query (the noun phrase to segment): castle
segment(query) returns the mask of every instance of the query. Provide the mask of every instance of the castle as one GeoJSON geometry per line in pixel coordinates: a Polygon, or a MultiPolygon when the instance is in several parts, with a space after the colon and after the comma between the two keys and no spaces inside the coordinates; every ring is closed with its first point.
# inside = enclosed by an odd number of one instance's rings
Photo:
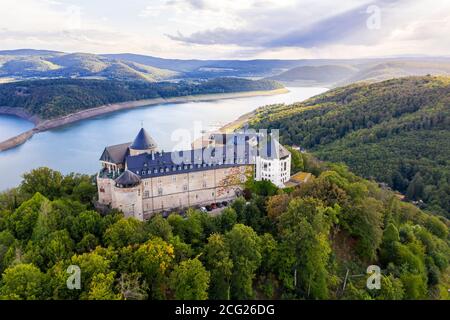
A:
{"type": "Polygon", "coordinates": [[[290,177],[291,154],[275,140],[261,134],[243,132],[230,134],[216,133],[206,136],[200,148],[191,148],[191,150],[168,152],[159,151],[156,143],[143,127],[132,143],[127,143],[105,147],[100,159],[102,168],[97,177],[99,203],[121,210],[128,217],[133,217],[139,220],[145,220],[156,212],[169,211],[182,208],[207,205],[214,203],[232,200],[242,194],[243,184],[251,177],[258,181],[269,180],[279,187],[283,187],[290,177]]]}

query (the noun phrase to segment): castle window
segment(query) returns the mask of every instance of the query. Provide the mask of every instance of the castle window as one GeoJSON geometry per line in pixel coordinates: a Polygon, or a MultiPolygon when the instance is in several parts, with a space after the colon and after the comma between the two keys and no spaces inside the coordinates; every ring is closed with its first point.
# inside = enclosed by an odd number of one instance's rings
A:
{"type": "Polygon", "coordinates": [[[183,185],[183,191],[187,191],[188,189],[188,185],[184,184],[186,185],[183,185]]]}
{"type": "Polygon", "coordinates": [[[240,176],[240,180],[242,183],[245,182],[245,177],[246,176],[242,175],[240,176]]]}
{"type": "Polygon", "coordinates": [[[173,166],[172,169],[172,171],[176,171],[176,166],[173,166]]]}
{"type": "Polygon", "coordinates": [[[154,173],[157,173],[158,172],[157,169],[154,169],[154,173]]]}
{"type": "Polygon", "coordinates": [[[203,188],[206,188],[207,186],[207,184],[204,180],[203,184],[203,188]]]}
{"type": "Polygon", "coordinates": [[[149,191],[145,191],[144,194],[144,198],[149,198],[149,191]]]}
{"type": "Polygon", "coordinates": [[[163,194],[163,190],[160,186],[160,188],[158,188],[158,195],[162,195],[163,194]]]}
{"type": "Polygon", "coordinates": [[[172,179],[173,182],[176,182],[176,176],[173,176],[172,179]]]}
{"type": "Polygon", "coordinates": [[[169,172],[170,169],[167,167],[165,171],[168,172],[169,172]]]}
{"type": "Polygon", "coordinates": [[[141,174],[144,175],[146,174],[146,171],[144,170],[142,170],[141,174]]]}
{"type": "Polygon", "coordinates": [[[164,171],[164,169],[162,168],[160,168],[160,172],[163,173],[164,171]]]}

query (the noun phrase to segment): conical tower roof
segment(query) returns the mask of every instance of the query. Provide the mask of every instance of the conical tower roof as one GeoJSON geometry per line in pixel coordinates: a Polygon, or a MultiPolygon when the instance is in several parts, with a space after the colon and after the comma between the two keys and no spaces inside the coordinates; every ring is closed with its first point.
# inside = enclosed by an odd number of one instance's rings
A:
{"type": "Polygon", "coordinates": [[[144,150],[153,149],[157,147],[156,143],[153,139],[146,131],[143,127],[141,129],[130,147],[131,149],[138,150],[144,150]]]}
{"type": "Polygon", "coordinates": [[[116,184],[121,185],[125,187],[129,187],[134,186],[140,183],[141,180],[139,176],[132,172],[128,170],[126,170],[116,179],[115,180],[116,184]]]}

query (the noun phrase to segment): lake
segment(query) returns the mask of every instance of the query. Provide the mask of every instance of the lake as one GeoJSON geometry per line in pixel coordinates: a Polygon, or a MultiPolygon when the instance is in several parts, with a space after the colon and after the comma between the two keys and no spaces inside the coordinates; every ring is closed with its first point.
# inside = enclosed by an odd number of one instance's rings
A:
{"type": "MultiPolygon", "coordinates": [[[[173,141],[172,134],[177,129],[187,130],[186,138],[194,137],[194,125],[200,123],[204,130],[212,130],[236,119],[241,115],[251,111],[263,105],[279,103],[290,103],[303,100],[328,90],[324,88],[311,87],[303,88],[288,88],[291,92],[272,96],[261,96],[198,102],[174,103],[143,107],[130,110],[126,110],[85,120],[60,128],[36,134],[28,141],[22,145],[10,150],[0,152],[0,190],[16,186],[20,183],[22,174],[38,167],[46,166],[66,174],[72,172],[95,174],[100,167],[98,160],[105,146],[132,141],[140,129],[142,124],[158,144],[159,148],[167,151],[179,145],[179,141],[173,141]]],[[[0,115],[0,141],[16,135],[33,127],[32,123],[16,117],[0,115]]],[[[184,148],[189,147],[185,142],[184,148]]]]}

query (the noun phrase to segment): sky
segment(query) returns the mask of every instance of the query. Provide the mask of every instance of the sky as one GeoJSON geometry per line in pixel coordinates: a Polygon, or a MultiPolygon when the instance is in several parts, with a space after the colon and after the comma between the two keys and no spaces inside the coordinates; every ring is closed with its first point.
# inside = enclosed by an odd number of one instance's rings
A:
{"type": "Polygon", "coordinates": [[[351,58],[421,55],[438,56],[450,56],[450,0],[272,0],[129,0],[125,1],[97,0],[0,0],[0,50],[24,48],[45,49],[70,52],[111,53],[136,53],[168,58],[197,59],[260,59],[351,58]]]}

